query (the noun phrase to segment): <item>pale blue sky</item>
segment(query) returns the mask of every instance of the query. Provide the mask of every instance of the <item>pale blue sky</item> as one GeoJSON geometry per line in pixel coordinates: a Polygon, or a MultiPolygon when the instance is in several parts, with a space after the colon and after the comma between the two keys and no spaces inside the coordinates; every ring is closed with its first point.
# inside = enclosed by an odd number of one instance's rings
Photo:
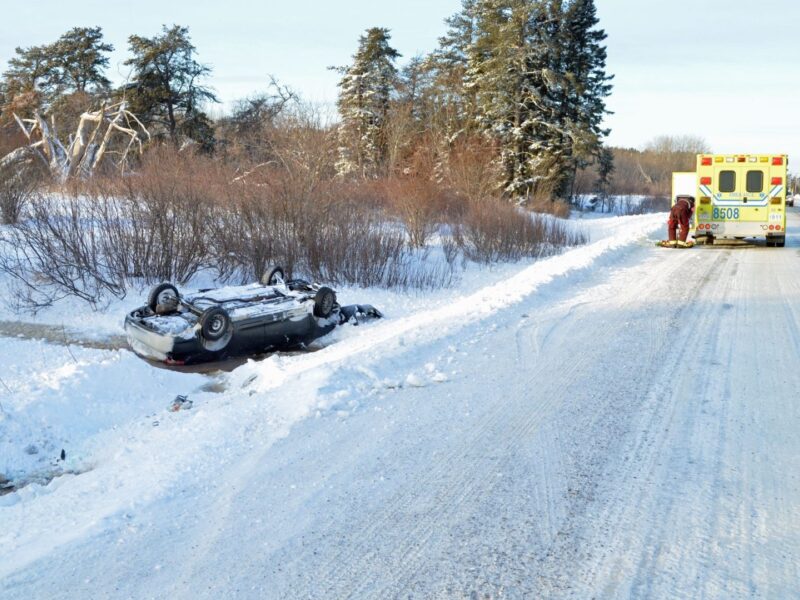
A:
{"type": "MultiPolygon", "coordinates": [[[[615,74],[615,89],[607,104],[616,113],[608,118],[611,144],[639,147],[658,134],[693,134],[705,137],[717,152],[787,152],[794,157],[793,172],[800,166],[800,119],[798,115],[800,48],[800,0],[673,0],[667,1],[597,0],[600,25],[608,31],[609,71],[615,74]]],[[[134,3],[103,0],[0,0],[0,62],[4,68],[15,47],[51,42],[70,27],[100,25],[117,50],[112,58],[111,78],[123,80],[128,34],[154,35],[163,23],[188,25],[201,61],[214,67],[211,83],[225,103],[263,89],[270,73],[302,93],[307,99],[331,105],[335,100],[337,75],[325,67],[347,63],[363,30],[374,25],[391,28],[394,45],[406,58],[432,50],[445,29],[443,19],[458,10],[459,0],[411,0],[384,2],[365,0],[324,1],[320,0],[267,1],[140,0],[134,3]]]]}

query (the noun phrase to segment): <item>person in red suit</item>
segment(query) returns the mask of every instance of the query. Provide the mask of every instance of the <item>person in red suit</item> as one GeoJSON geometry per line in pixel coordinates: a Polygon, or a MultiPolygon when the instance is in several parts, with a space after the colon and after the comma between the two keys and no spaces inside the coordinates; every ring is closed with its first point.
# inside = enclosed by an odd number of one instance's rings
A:
{"type": "Polygon", "coordinates": [[[686,242],[689,230],[689,225],[694,209],[694,198],[690,196],[678,196],[676,202],[671,209],[668,224],[668,245],[675,246],[686,245],[686,242]],[[676,231],[680,225],[680,232],[676,231]]]}

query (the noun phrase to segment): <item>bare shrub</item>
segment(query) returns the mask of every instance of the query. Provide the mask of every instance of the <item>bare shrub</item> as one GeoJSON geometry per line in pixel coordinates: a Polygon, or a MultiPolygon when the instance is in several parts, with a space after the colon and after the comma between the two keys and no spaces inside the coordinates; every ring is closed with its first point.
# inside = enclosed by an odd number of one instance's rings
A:
{"type": "Polygon", "coordinates": [[[500,178],[496,147],[483,140],[473,139],[459,142],[450,151],[447,166],[447,175],[444,180],[448,186],[461,196],[474,201],[498,195],[498,182],[500,178]]]}
{"type": "MultiPolygon", "coordinates": [[[[670,192],[672,173],[678,171],[694,171],[697,154],[711,152],[710,148],[704,139],[689,135],[680,136],[660,136],[647,143],[643,149],[623,148],[609,148],[613,155],[614,170],[610,178],[608,193],[618,196],[627,195],[668,196],[670,192]]],[[[573,195],[598,193],[598,164],[593,163],[578,171],[574,184],[573,195]]]]}
{"type": "Polygon", "coordinates": [[[404,225],[411,245],[418,248],[424,247],[431,236],[436,230],[447,206],[447,201],[443,190],[433,182],[423,177],[404,177],[389,180],[386,185],[386,193],[390,209],[400,218],[404,225]]]}
{"type": "Polygon", "coordinates": [[[31,200],[29,208],[30,217],[7,229],[0,243],[0,270],[10,275],[15,285],[14,292],[19,302],[29,308],[38,308],[49,305],[61,297],[75,296],[95,305],[109,294],[121,297],[125,294],[124,277],[107,259],[109,237],[106,229],[95,222],[91,214],[93,205],[78,198],[56,199],[50,196],[36,195],[31,200]]]}
{"type": "Polygon", "coordinates": [[[538,257],[553,253],[560,247],[578,245],[586,241],[582,234],[571,229],[570,225],[551,217],[528,212],[499,201],[489,202],[471,202],[461,223],[456,224],[454,228],[454,238],[468,259],[484,264],[502,261],[518,260],[524,257],[538,257]]]}
{"type": "Polygon", "coordinates": [[[407,247],[404,233],[387,220],[384,215],[377,211],[365,209],[354,202],[330,199],[326,202],[331,210],[331,218],[307,237],[308,261],[306,268],[311,275],[321,280],[370,286],[374,285],[393,287],[398,285],[398,272],[402,271],[410,256],[407,247]]]}
{"type": "Polygon", "coordinates": [[[453,267],[460,254],[459,246],[453,236],[446,236],[442,238],[442,250],[447,264],[453,267]]]}
{"type": "Polygon", "coordinates": [[[199,168],[194,159],[155,154],[144,161],[140,174],[117,180],[102,180],[72,189],[73,195],[55,196],[36,195],[29,201],[28,217],[6,231],[0,256],[0,269],[13,277],[19,302],[31,308],[44,306],[63,296],[76,296],[95,305],[101,303],[109,296],[124,298],[130,285],[168,280],[184,283],[210,262],[206,245],[208,209],[213,191],[208,182],[208,170],[190,170],[180,160],[199,168]]]}
{"type": "Polygon", "coordinates": [[[399,279],[396,271],[406,266],[409,253],[404,232],[389,222],[382,211],[347,197],[349,186],[333,184],[318,189],[314,197],[293,196],[291,185],[277,176],[270,185],[244,186],[230,203],[217,206],[212,223],[212,254],[218,258],[216,264],[221,278],[245,281],[260,277],[269,264],[282,264],[287,273],[340,284],[393,286],[399,279]]]}
{"type": "Polygon", "coordinates": [[[592,195],[599,192],[597,168],[593,163],[583,168],[578,169],[572,182],[571,198],[575,201],[584,196],[592,195]]]}
{"type": "Polygon", "coordinates": [[[618,213],[622,215],[628,215],[641,214],[641,207],[638,199],[630,196],[623,196],[616,199],[619,206],[618,213]]]}
{"type": "Polygon", "coordinates": [[[665,212],[670,211],[670,198],[665,196],[659,196],[657,197],[645,197],[640,203],[642,214],[648,213],[665,212]]]}
{"type": "Polygon", "coordinates": [[[4,224],[14,224],[19,220],[27,203],[33,194],[41,185],[43,178],[42,170],[39,165],[13,164],[0,168],[0,221],[4,224]]]}
{"type": "MultiPolygon", "coordinates": [[[[202,270],[211,269],[221,281],[245,282],[260,278],[269,264],[282,264],[289,275],[338,284],[428,289],[451,285],[460,259],[485,263],[546,255],[584,240],[562,222],[549,216],[532,214],[484,193],[489,178],[483,174],[472,180],[465,170],[471,160],[489,170],[491,161],[473,154],[455,158],[456,171],[462,167],[462,193],[446,183],[435,183],[432,159],[419,154],[419,172],[377,181],[343,182],[334,177],[335,138],[308,114],[281,115],[280,125],[271,130],[267,163],[238,168],[222,160],[164,147],[149,150],[131,175],[98,176],[89,181],[70,181],[61,197],[34,195],[26,212],[26,219],[1,231],[0,268],[15,280],[17,300],[31,308],[41,307],[70,294],[96,305],[111,297],[123,297],[131,288],[166,280],[185,285],[202,270]],[[444,259],[431,260],[431,239],[439,232],[444,259]]],[[[539,210],[560,211],[564,209],[548,200],[539,210]]]]}
{"type": "Polygon", "coordinates": [[[560,218],[567,218],[570,216],[571,206],[566,202],[546,198],[544,199],[535,199],[524,206],[533,212],[550,214],[560,218]]]}
{"type": "Polygon", "coordinates": [[[136,174],[100,187],[92,201],[102,212],[98,220],[105,231],[117,238],[109,251],[109,258],[124,274],[125,278],[139,278],[147,283],[168,280],[185,283],[209,262],[207,242],[210,210],[220,189],[220,183],[231,175],[209,158],[190,153],[184,154],[164,148],[147,156],[136,174]]]}
{"type": "Polygon", "coordinates": [[[610,209],[618,214],[626,216],[668,211],[670,207],[670,201],[668,197],[657,197],[650,196],[643,198],[628,196],[621,196],[609,198],[609,203],[610,209]]]}

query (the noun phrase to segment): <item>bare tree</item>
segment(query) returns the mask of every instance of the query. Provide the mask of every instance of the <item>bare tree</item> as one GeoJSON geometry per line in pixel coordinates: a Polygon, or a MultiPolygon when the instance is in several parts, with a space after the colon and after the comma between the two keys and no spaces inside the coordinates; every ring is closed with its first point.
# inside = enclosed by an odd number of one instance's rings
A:
{"type": "Polygon", "coordinates": [[[111,146],[117,137],[124,140],[119,149],[112,152],[118,156],[112,162],[122,172],[126,167],[130,150],[142,153],[142,140],[150,137],[149,132],[134,114],[128,111],[124,101],[110,106],[103,105],[99,110],[84,112],[80,117],[75,134],[70,137],[66,144],[59,139],[53,119],[49,122],[37,112],[32,118],[22,119],[14,113],[14,117],[29,143],[12,151],[0,159],[0,168],[5,168],[31,157],[37,157],[44,163],[55,178],[62,182],[75,175],[90,176],[107,155],[112,154],[111,146]]]}

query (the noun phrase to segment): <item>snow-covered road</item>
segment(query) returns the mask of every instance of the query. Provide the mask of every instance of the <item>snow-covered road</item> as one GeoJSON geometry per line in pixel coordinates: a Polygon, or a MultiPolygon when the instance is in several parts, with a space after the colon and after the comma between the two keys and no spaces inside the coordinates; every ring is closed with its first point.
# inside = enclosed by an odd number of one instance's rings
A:
{"type": "MultiPolygon", "coordinates": [[[[107,438],[119,444],[108,463],[52,486],[53,491],[0,506],[0,597],[19,598],[617,598],[780,598],[800,596],[800,432],[800,218],[792,212],[786,249],[731,245],[685,251],[657,249],[643,237],[631,244],[620,234],[525,269],[506,282],[408,320],[390,320],[310,355],[246,365],[230,375],[232,392],[207,398],[192,413],[172,415],[157,428],[138,422],[107,438]]],[[[654,231],[659,218],[636,222],[642,231],[654,231]]]]}

